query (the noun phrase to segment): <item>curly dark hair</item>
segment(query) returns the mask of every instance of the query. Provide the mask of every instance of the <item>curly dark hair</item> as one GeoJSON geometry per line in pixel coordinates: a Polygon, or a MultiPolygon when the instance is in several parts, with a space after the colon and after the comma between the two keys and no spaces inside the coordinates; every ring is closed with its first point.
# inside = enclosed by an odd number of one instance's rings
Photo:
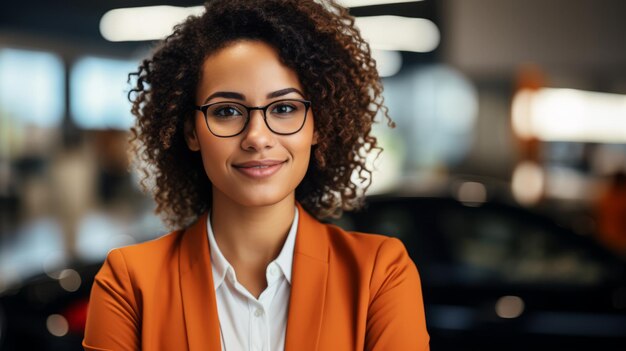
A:
{"type": "Polygon", "coordinates": [[[204,170],[200,154],[189,150],[184,137],[184,122],[194,116],[195,95],[203,62],[208,56],[235,41],[245,39],[263,41],[276,49],[282,62],[296,72],[312,105],[319,142],[312,147],[312,154],[306,175],[296,190],[296,198],[306,210],[318,218],[340,215],[342,211],[360,207],[365,190],[371,182],[372,164],[367,155],[378,155],[382,150],[370,132],[376,116],[381,111],[389,126],[394,126],[383,103],[382,86],[368,45],[354,26],[354,19],[347,10],[333,1],[295,0],[213,0],[205,4],[205,11],[200,17],[193,16],[175,27],[173,33],[159,44],[150,59],[143,60],[137,72],[129,74],[129,81],[135,79],[136,83],[129,93],[133,114],[138,118],[131,132],[131,150],[137,157],[144,176],[141,182],[144,189],[152,192],[157,204],[156,211],[170,227],[185,227],[211,206],[212,185],[204,170]],[[355,184],[351,178],[355,172],[361,185],[355,184]]]}

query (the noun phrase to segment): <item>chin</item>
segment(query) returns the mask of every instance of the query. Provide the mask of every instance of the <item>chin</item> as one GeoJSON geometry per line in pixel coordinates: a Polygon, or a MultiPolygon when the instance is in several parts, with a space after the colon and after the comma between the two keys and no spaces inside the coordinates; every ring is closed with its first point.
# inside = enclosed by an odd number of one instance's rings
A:
{"type": "Polygon", "coordinates": [[[248,207],[264,207],[277,204],[289,198],[295,198],[290,194],[294,194],[294,191],[288,192],[271,190],[269,189],[256,189],[253,188],[242,191],[244,193],[232,194],[231,199],[243,206],[248,207]]]}

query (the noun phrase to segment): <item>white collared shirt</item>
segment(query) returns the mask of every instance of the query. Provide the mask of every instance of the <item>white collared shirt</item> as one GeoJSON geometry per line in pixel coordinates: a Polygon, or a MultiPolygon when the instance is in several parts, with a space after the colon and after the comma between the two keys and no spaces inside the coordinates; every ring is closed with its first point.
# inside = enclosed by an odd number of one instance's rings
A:
{"type": "Polygon", "coordinates": [[[209,214],[207,222],[207,227],[211,256],[212,271],[220,326],[222,351],[284,351],[289,301],[291,289],[291,273],[299,213],[295,207],[295,216],[283,247],[278,257],[267,266],[266,271],[267,287],[257,299],[242,285],[238,282],[234,269],[222,254],[216,242],[212,228],[209,214]]]}

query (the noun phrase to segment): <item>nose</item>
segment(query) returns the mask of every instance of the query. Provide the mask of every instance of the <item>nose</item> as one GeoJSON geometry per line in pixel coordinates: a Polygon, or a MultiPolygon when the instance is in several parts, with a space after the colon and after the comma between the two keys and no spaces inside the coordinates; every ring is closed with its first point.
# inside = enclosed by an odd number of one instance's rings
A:
{"type": "Polygon", "coordinates": [[[260,110],[252,110],[250,115],[248,124],[244,132],[241,144],[242,149],[252,151],[259,151],[264,149],[273,147],[275,140],[273,132],[269,129],[264,120],[263,112],[260,110]]]}

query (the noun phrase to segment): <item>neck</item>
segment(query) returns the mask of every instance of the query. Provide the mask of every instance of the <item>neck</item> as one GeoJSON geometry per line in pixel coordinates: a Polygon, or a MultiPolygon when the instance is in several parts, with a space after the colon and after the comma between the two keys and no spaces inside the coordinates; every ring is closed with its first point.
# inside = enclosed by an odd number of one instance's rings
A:
{"type": "Polygon", "coordinates": [[[234,202],[214,187],[211,214],[211,225],[217,243],[224,257],[234,266],[264,267],[277,257],[283,246],[293,221],[295,213],[295,197],[294,193],[275,204],[264,206],[245,206],[234,202]]]}

